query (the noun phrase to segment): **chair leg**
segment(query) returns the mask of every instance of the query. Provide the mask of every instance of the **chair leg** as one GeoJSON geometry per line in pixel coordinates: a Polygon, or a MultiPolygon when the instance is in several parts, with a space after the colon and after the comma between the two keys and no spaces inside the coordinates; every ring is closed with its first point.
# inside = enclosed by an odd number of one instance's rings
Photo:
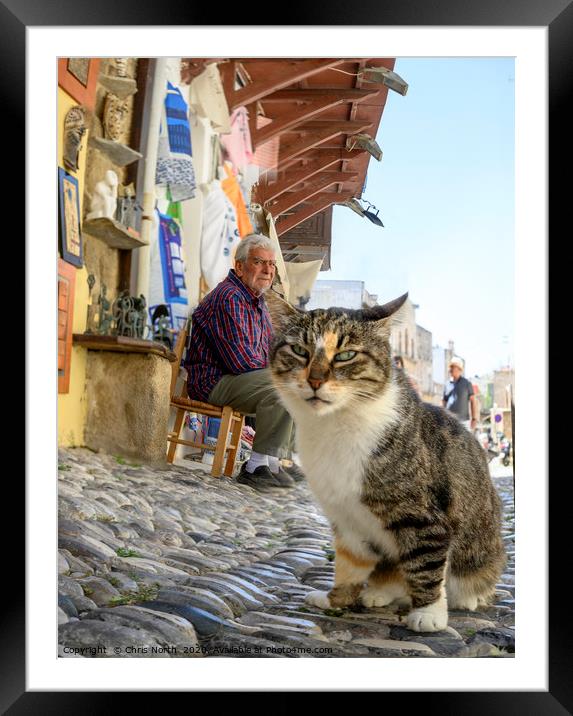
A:
{"type": "Polygon", "coordinates": [[[178,408],[172,433],[175,435],[173,439],[168,438],[167,463],[173,463],[177,446],[177,440],[179,439],[186,411],[182,408],[178,408]]]}
{"type": "Polygon", "coordinates": [[[223,474],[228,477],[232,476],[237,456],[239,451],[242,431],[244,424],[244,417],[240,420],[235,420],[232,430],[231,443],[235,447],[229,451],[225,467],[223,474]]]}
{"type": "Polygon", "coordinates": [[[222,473],[224,459],[229,431],[231,425],[233,410],[229,405],[222,408],[222,415],[221,420],[211,473],[215,477],[220,477],[222,473]]]}

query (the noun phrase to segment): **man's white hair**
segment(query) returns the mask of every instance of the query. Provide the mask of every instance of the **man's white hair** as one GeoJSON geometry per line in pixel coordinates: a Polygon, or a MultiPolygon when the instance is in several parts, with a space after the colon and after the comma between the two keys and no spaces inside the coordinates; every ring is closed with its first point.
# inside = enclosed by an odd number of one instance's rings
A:
{"type": "Polygon", "coordinates": [[[275,243],[269,238],[260,234],[249,234],[240,241],[235,252],[235,261],[245,262],[247,259],[251,250],[255,248],[259,248],[276,253],[275,243]]]}

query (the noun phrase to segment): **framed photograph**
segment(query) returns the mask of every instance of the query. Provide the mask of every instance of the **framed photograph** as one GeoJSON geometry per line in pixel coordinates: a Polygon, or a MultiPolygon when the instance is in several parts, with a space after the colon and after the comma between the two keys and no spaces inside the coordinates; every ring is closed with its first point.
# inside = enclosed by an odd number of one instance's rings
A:
{"type": "Polygon", "coordinates": [[[75,100],[89,110],[93,110],[95,105],[97,79],[101,60],[96,58],[76,57],[78,58],[62,58],[58,59],[58,84],[75,100]]]}
{"type": "MultiPolygon", "coordinates": [[[[244,659],[153,660],[57,659],[53,643],[55,626],[41,588],[56,575],[53,544],[45,536],[56,531],[58,522],[46,504],[54,504],[54,485],[45,485],[45,455],[53,451],[54,435],[47,429],[31,433],[28,469],[32,489],[29,502],[28,569],[26,612],[13,604],[2,664],[7,684],[1,705],[12,713],[44,711],[75,712],[86,707],[102,711],[118,691],[216,691],[218,699],[226,691],[267,691],[277,707],[275,691],[385,691],[381,698],[444,714],[572,714],[570,626],[563,609],[566,597],[563,582],[568,558],[570,503],[564,494],[566,479],[557,477],[551,484],[551,515],[544,500],[531,500],[531,487],[544,496],[549,490],[544,431],[546,394],[546,264],[539,260],[539,247],[548,244],[546,214],[542,212],[533,240],[516,230],[516,245],[538,259],[536,267],[516,267],[520,296],[518,349],[521,431],[534,416],[540,432],[535,443],[526,437],[521,442],[517,496],[517,593],[521,604],[528,593],[535,604],[519,613],[519,650],[516,659],[348,659],[341,664],[339,659],[263,659],[254,663],[244,659]],[[483,675],[493,666],[503,677],[496,687],[483,675]],[[538,458],[533,475],[528,463],[529,447],[538,458]],[[471,685],[458,676],[464,671],[476,677],[471,685]],[[423,674],[440,670],[433,684],[423,674]],[[551,551],[551,588],[546,569],[551,551]],[[393,682],[388,675],[392,667],[400,678],[393,682]],[[524,664],[524,653],[537,657],[524,664]],[[306,674],[311,674],[305,686],[299,686],[306,674]],[[536,542],[529,544],[527,531],[536,542]]],[[[567,190],[570,132],[565,102],[571,94],[573,7],[568,0],[538,1],[528,6],[516,1],[464,4],[443,0],[430,4],[414,0],[410,3],[368,7],[367,28],[359,12],[351,26],[347,7],[291,7],[282,30],[289,41],[269,46],[257,32],[272,36],[268,26],[234,28],[232,16],[242,23],[233,7],[224,27],[198,28],[202,37],[192,37],[196,56],[227,53],[237,57],[250,56],[254,45],[268,56],[325,53],[324,46],[314,40],[323,32],[346,36],[319,58],[339,53],[356,58],[367,52],[355,42],[362,31],[375,39],[384,56],[458,56],[472,53],[460,38],[450,46],[422,37],[437,27],[461,38],[463,29],[474,27],[484,54],[491,54],[487,34],[534,27],[544,32],[548,53],[542,56],[549,85],[542,84],[535,100],[548,112],[549,121],[527,145],[530,153],[546,146],[548,133],[551,137],[552,202],[546,207],[546,191],[531,192],[528,203],[517,209],[528,222],[530,206],[549,208],[553,227],[564,224],[569,202],[558,195],[567,190]],[[378,41],[377,34],[397,26],[409,34],[407,47],[378,41]],[[211,30],[210,49],[198,47],[211,30]],[[242,43],[227,48],[233,38],[242,43]]],[[[40,56],[47,66],[50,49],[38,52],[35,26],[45,24],[60,31],[52,44],[52,52],[77,54],[85,22],[93,34],[85,44],[85,53],[127,54],[131,56],[184,56],[193,28],[199,20],[209,24],[212,14],[185,6],[178,15],[179,27],[155,27],[171,45],[166,49],[150,29],[172,19],[148,3],[138,9],[137,28],[131,27],[130,7],[103,2],[88,11],[76,5],[72,14],[37,8],[20,14],[0,11],[0,32],[6,36],[6,52],[12,51],[23,67],[12,80],[17,88],[25,85],[25,56],[29,81],[42,74],[40,56]],[[114,39],[115,24],[121,27],[121,41],[114,39]],[[129,31],[142,34],[127,43],[129,31]]],[[[40,205],[53,180],[53,151],[38,159],[48,140],[38,120],[38,95],[30,90],[30,141],[38,176],[43,162],[49,164],[43,184],[30,177],[29,205],[40,205]]],[[[30,266],[33,305],[40,305],[50,271],[43,252],[41,225],[45,212],[31,211],[29,232],[33,239],[30,266]]],[[[55,410],[42,379],[52,373],[39,365],[28,373],[30,394],[41,395],[35,420],[42,414],[42,426],[49,426],[55,410]]],[[[515,170],[520,183],[536,175],[546,188],[548,179],[546,171],[522,162],[515,170]]],[[[522,69],[526,49],[516,64],[516,83],[531,83],[522,69]]],[[[42,321],[34,321],[34,345],[43,344],[42,321]]],[[[357,246],[363,264],[369,261],[368,252],[357,246]]],[[[25,582],[11,577],[11,592],[25,582]]],[[[555,424],[557,439],[567,423],[555,424]]],[[[553,282],[556,294],[567,282],[553,282]]],[[[85,68],[75,67],[73,71],[85,78],[85,68]]],[[[14,567],[23,571],[21,554],[14,567]]],[[[37,34],[50,32],[50,27],[40,27],[37,34]]]]}
{"type": "Polygon", "coordinates": [[[81,230],[79,194],[79,187],[78,180],[63,169],[58,167],[58,184],[60,249],[63,260],[79,268],[83,267],[83,246],[81,230]]]}

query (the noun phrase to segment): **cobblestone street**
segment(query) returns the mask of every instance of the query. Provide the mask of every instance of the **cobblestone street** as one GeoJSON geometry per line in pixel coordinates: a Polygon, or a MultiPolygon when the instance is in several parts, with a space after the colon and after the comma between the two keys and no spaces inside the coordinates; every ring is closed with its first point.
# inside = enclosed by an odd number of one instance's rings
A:
{"type": "Polygon", "coordinates": [[[263,493],[224,477],[214,479],[201,463],[188,460],[159,469],[79,448],[59,450],[59,655],[65,657],[314,657],[514,657],[514,534],[513,479],[507,471],[493,478],[504,504],[504,533],[509,563],[497,590],[495,604],[477,613],[450,610],[448,631],[431,634],[417,634],[404,628],[399,611],[390,608],[365,610],[321,610],[303,604],[307,591],[330,588],[334,570],[331,531],[304,481],[289,489],[271,488],[263,493]]]}

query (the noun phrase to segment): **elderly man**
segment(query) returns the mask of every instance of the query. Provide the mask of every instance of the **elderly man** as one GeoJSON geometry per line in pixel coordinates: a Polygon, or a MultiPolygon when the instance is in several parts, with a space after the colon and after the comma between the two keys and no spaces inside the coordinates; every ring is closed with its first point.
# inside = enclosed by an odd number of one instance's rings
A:
{"type": "Polygon", "coordinates": [[[464,365],[461,358],[455,356],[450,360],[449,367],[451,379],[445,388],[443,396],[442,405],[455,414],[465,427],[473,432],[476,428],[479,417],[478,412],[478,407],[471,382],[462,376],[464,365]]]}
{"type": "Polygon", "coordinates": [[[290,450],[293,425],[292,419],[280,402],[271,382],[268,357],[272,334],[271,322],[263,294],[271,287],[276,271],[274,243],[263,235],[251,234],[241,240],[235,253],[235,268],[230,270],[227,277],[206,296],[193,313],[190,344],[185,363],[188,375],[188,392],[190,397],[217,405],[229,405],[245,414],[256,415],[256,428],[251,459],[243,464],[237,479],[239,483],[260,487],[273,486],[288,487],[294,484],[293,476],[300,479],[301,473],[294,468],[290,475],[279,465],[279,458],[290,450]]]}

